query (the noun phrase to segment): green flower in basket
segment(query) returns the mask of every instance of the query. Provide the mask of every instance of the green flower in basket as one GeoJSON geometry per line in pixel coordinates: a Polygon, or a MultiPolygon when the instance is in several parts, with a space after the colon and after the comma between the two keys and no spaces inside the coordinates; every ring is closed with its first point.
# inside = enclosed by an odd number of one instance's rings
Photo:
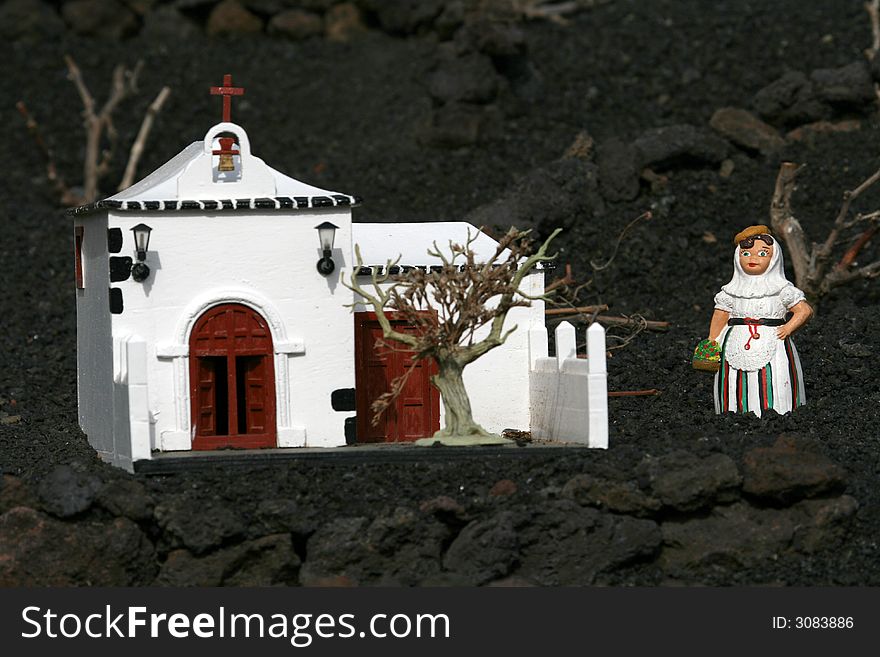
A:
{"type": "Polygon", "coordinates": [[[713,373],[719,371],[721,351],[719,345],[715,340],[709,339],[703,339],[697,346],[694,352],[692,363],[693,369],[708,371],[713,373]]]}

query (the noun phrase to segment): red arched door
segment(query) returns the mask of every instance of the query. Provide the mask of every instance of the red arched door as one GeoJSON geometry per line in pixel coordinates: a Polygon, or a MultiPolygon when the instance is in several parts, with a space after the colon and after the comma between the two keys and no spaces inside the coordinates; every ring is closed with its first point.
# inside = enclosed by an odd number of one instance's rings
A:
{"type": "Polygon", "coordinates": [[[193,426],[193,450],[207,450],[227,447],[240,448],[274,447],[276,443],[274,370],[272,338],[266,320],[251,308],[237,304],[226,304],[209,308],[196,322],[190,338],[190,386],[193,426]]]}

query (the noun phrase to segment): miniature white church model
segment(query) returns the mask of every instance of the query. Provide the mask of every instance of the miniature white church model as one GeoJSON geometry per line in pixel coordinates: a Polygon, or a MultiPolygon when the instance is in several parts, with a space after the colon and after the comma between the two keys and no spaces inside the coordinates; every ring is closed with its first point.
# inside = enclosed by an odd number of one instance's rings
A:
{"type": "MultiPolygon", "coordinates": [[[[242,94],[227,75],[223,86],[211,90],[224,96],[224,120],[140,182],[108,199],[73,210],[76,257],[79,421],[90,442],[104,460],[130,470],[163,452],[233,448],[337,447],[352,443],[410,441],[433,434],[440,426],[440,398],[429,380],[429,366],[411,376],[405,390],[377,427],[371,427],[369,405],[408,364],[405,354],[378,351],[375,343],[382,330],[372,314],[349,309],[356,296],[339,281],[353,265],[353,245],[358,244],[365,263],[382,264],[401,255],[400,265],[436,266],[426,252],[432,244],[463,243],[475,228],[466,223],[394,224],[352,223],[352,210],[359,198],[314,187],[277,172],[253,154],[246,131],[230,121],[230,96],[242,94]]],[[[548,360],[543,302],[511,310],[507,322],[519,325],[507,342],[473,364],[464,376],[473,401],[475,419],[491,431],[531,428],[530,374],[538,360],[548,360]]],[[[494,254],[496,242],[482,233],[472,246],[478,256],[494,254]]],[[[532,295],[543,293],[543,271],[527,275],[525,289],[532,295]]]]}

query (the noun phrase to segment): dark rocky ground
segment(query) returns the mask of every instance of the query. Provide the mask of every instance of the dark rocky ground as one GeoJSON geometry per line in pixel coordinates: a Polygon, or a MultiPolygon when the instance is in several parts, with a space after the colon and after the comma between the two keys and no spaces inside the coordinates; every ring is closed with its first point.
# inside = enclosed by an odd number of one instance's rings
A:
{"type": "MultiPolygon", "coordinates": [[[[862,50],[872,38],[861,2],[704,3],[611,1],[576,14],[566,27],[543,21],[449,21],[436,16],[395,23],[369,2],[357,2],[364,28],[340,41],[318,36],[296,41],[276,34],[208,38],[201,33],[208,10],[186,14],[193,23],[139,19],[126,41],[79,36],[62,30],[4,41],[1,116],[4,127],[0,242],[0,585],[78,584],[345,584],[878,585],[880,379],[874,370],[878,337],[877,283],[859,282],[821,301],[816,318],[797,335],[808,386],[808,406],[787,417],[716,417],[711,408],[710,377],[689,368],[690,352],[707,331],[714,293],[729,277],[730,237],[745,225],[765,220],[779,161],[806,163],[794,201],[798,216],[814,240],[824,236],[846,190],[876,170],[877,111],[862,50]],[[41,178],[42,165],[13,105],[25,98],[55,149],[61,172],[76,181],[82,155],[78,97],[65,77],[64,52],[74,55],[97,95],[103,98],[114,64],[144,58],[141,95],[125,106],[117,121],[122,143],[130,142],[149,99],[165,83],[174,93],[158,120],[141,169],[151,171],[205,131],[219,113],[206,88],[230,71],[248,90],[233,117],[247,128],[256,152],[278,169],[315,184],[365,196],[357,220],[453,220],[566,228],[559,257],[584,277],[591,259],[608,259],[620,229],[646,209],[655,215],[626,238],[612,266],[595,277],[589,300],[674,324],[669,332],[642,334],[609,361],[610,389],[659,388],[660,397],[611,399],[611,449],[436,459],[429,454],[403,462],[306,461],[249,468],[213,467],[171,476],[131,476],[99,463],[77,425],[71,231],[41,178]],[[724,138],[708,124],[723,106],[758,112],[775,130],[724,138]],[[783,142],[787,131],[818,120],[859,122],[851,131],[808,130],[783,142]],[[597,144],[589,156],[561,157],[584,130],[597,144]]],[[[863,195],[854,210],[867,212],[880,206],[880,188],[863,195]]]]}

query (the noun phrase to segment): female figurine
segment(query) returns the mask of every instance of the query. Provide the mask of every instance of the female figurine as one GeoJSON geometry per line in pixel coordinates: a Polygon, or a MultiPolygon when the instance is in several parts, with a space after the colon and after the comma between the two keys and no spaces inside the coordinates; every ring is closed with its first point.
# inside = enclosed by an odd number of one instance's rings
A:
{"type": "Polygon", "coordinates": [[[714,395],[716,413],[734,412],[753,412],[759,416],[768,409],[784,414],[806,403],[803,376],[797,351],[790,336],[810,318],[813,312],[802,291],[787,280],[784,273],[782,247],[772,236],[767,226],[757,225],[745,229],[735,236],[734,269],[733,277],[715,297],[715,310],[710,324],[709,337],[720,345],[720,367],[715,376],[714,395]]]}

